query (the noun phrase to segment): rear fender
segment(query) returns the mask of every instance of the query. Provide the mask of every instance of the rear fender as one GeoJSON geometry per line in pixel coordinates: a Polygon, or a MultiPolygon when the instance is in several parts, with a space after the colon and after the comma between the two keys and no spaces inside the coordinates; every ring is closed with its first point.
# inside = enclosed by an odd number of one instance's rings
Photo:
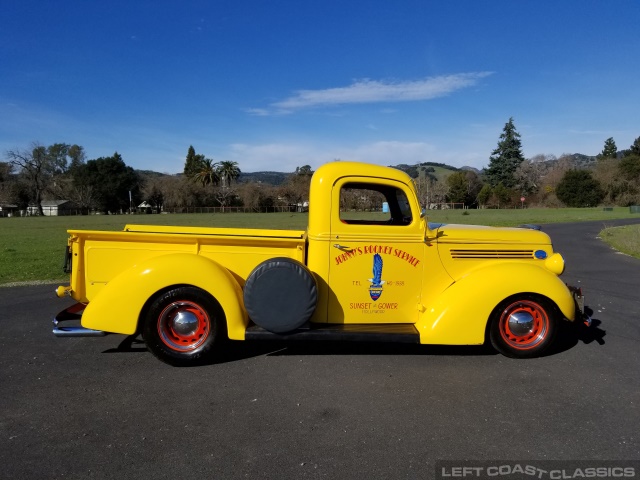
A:
{"type": "Polygon", "coordinates": [[[177,253],[151,258],[119,274],[104,287],[88,305],[82,316],[82,325],[87,328],[115,333],[132,334],[137,331],[141,313],[147,301],[158,292],[174,285],[190,285],[201,289],[211,294],[219,303],[225,314],[229,338],[243,340],[248,321],[248,317],[242,303],[242,291],[237,281],[228,270],[216,262],[204,257],[187,253],[177,253]]]}
{"type": "Polygon", "coordinates": [[[510,263],[503,263],[474,271],[453,284],[430,303],[423,302],[427,309],[422,313],[416,326],[420,334],[420,343],[433,344],[461,344],[471,345],[484,343],[487,323],[495,307],[505,299],[517,294],[530,293],[541,295],[551,300],[565,317],[573,321],[575,317],[575,302],[567,286],[554,274],[539,266],[510,263]]]}

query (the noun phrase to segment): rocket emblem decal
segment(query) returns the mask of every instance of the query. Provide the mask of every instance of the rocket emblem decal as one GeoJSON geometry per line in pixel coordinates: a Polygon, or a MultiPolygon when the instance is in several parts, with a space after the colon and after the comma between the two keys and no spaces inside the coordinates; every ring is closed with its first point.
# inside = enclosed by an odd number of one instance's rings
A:
{"type": "Polygon", "coordinates": [[[369,279],[369,281],[371,284],[369,290],[372,301],[377,301],[381,294],[383,290],[382,284],[387,283],[381,279],[383,266],[383,261],[381,256],[376,253],[373,258],[373,278],[369,279]]]}

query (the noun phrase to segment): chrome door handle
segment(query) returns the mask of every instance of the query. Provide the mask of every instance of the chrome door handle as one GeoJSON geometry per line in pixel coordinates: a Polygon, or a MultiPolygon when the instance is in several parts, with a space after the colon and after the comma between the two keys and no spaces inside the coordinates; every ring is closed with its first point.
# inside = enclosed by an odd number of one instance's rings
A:
{"type": "Polygon", "coordinates": [[[352,249],[351,247],[345,246],[338,244],[334,244],[333,247],[343,251],[351,251],[352,249]]]}

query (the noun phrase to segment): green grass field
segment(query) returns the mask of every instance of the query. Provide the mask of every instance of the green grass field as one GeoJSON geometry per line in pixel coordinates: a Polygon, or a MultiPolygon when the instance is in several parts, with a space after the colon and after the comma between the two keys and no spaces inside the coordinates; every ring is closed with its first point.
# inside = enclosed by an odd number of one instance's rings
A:
{"type": "MultiPolygon", "coordinates": [[[[262,214],[240,213],[210,214],[123,215],[108,216],[104,215],[57,217],[0,218],[0,285],[24,282],[63,280],[68,276],[62,272],[63,253],[66,246],[67,229],[105,230],[121,230],[126,223],[170,225],[284,229],[306,229],[308,216],[303,213],[274,213],[262,214]]],[[[429,212],[429,220],[433,222],[492,225],[497,226],[515,226],[527,223],[537,224],[597,220],[603,221],[620,218],[640,218],[640,214],[630,214],[628,208],[614,208],[612,212],[596,209],[585,209],[446,210],[429,212]]],[[[618,248],[626,253],[640,255],[638,230],[628,228],[620,233],[603,234],[606,241],[621,237],[618,248]]]]}
{"type": "Polygon", "coordinates": [[[640,225],[630,225],[628,226],[607,228],[601,231],[599,235],[605,242],[617,250],[628,255],[630,255],[636,258],[640,258],[640,225]]]}

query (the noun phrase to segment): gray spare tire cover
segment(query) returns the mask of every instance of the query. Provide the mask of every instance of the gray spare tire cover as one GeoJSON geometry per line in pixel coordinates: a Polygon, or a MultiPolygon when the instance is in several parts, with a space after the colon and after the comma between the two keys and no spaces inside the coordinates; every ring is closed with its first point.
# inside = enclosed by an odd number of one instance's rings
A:
{"type": "Polygon", "coordinates": [[[317,301],[317,285],[314,277],[307,267],[296,261],[285,257],[279,257],[264,261],[254,268],[248,277],[244,289],[244,304],[250,318],[255,324],[273,333],[282,333],[294,330],[302,325],[310,319],[315,309],[317,301]]]}

